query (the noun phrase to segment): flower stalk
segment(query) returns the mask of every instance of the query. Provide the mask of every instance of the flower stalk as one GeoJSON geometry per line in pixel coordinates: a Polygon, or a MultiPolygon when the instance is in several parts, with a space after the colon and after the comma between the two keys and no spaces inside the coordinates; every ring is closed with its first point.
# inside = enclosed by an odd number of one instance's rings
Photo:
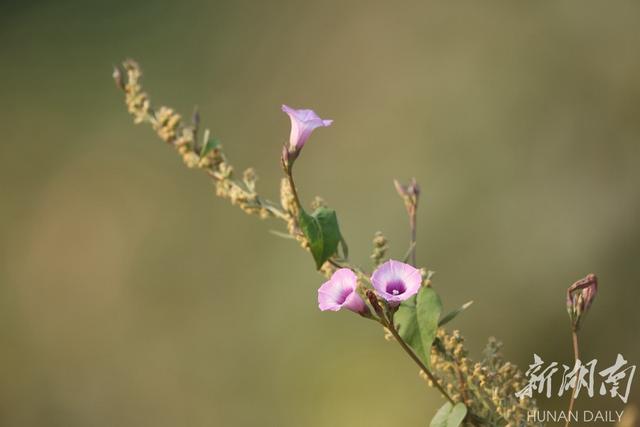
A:
{"type": "Polygon", "coordinates": [[[394,179],[394,185],[397,192],[402,198],[409,217],[410,237],[410,244],[407,257],[411,261],[411,265],[416,266],[416,255],[417,233],[417,211],[420,192],[420,188],[415,178],[413,178],[408,184],[404,185],[394,179]]]}
{"type": "MultiPolygon", "coordinates": [[[[593,303],[597,294],[598,284],[597,277],[593,274],[589,274],[584,278],[577,281],[570,286],[567,291],[567,310],[570,318],[571,324],[572,344],[574,356],[574,363],[578,365],[580,358],[578,332],[580,328],[582,320],[593,303]]],[[[576,393],[575,387],[572,391],[567,414],[571,414],[575,405],[576,393]]],[[[566,420],[565,427],[569,427],[571,419],[570,415],[566,420]]]]}
{"type": "Polygon", "coordinates": [[[419,367],[438,390],[450,403],[454,404],[455,402],[446,390],[442,386],[438,380],[414,352],[400,336],[393,322],[393,316],[391,316],[386,323],[386,326],[396,340],[402,348],[419,367]]]}

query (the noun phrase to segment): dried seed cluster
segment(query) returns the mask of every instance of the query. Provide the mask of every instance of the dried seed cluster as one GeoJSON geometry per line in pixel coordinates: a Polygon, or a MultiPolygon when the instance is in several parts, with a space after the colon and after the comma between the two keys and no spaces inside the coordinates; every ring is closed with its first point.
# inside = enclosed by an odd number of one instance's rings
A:
{"type": "Polygon", "coordinates": [[[256,191],[256,185],[257,177],[254,170],[250,168],[244,171],[242,179],[236,179],[234,175],[234,169],[227,161],[220,144],[203,152],[203,148],[208,143],[197,144],[198,123],[199,119],[197,115],[193,125],[185,125],[180,115],[170,108],[163,106],[155,110],[151,107],[148,95],[143,90],[141,83],[142,72],[138,64],[132,60],[127,60],[120,66],[115,68],[113,76],[117,86],[124,91],[127,108],[134,118],[134,123],[149,122],[161,140],[173,146],[181,156],[184,163],[187,167],[205,170],[215,182],[215,191],[218,196],[227,199],[248,214],[255,214],[261,218],[276,217],[284,218],[290,216],[286,208],[284,212],[274,203],[261,199],[256,191]]]}
{"type": "MultiPolygon", "coordinates": [[[[431,361],[433,369],[444,384],[454,400],[464,402],[472,413],[482,418],[487,425],[511,427],[542,427],[541,423],[527,420],[527,414],[538,409],[535,400],[526,398],[520,399],[514,394],[526,384],[526,379],[518,367],[505,360],[501,353],[502,344],[494,338],[490,338],[480,362],[476,362],[469,358],[462,335],[456,330],[450,333],[441,328],[437,331],[437,338],[431,354],[431,361]]],[[[427,377],[421,372],[422,378],[427,377]]]]}
{"type": "Polygon", "coordinates": [[[388,249],[388,243],[386,237],[379,231],[375,233],[373,240],[373,251],[370,257],[375,267],[379,266],[386,258],[387,253],[388,249]]]}

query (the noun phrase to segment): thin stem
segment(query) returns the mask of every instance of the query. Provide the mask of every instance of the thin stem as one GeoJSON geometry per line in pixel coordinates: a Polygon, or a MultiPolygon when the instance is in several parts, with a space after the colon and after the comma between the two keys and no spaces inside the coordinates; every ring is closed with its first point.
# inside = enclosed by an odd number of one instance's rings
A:
{"type": "MultiPolygon", "coordinates": [[[[263,199],[256,194],[254,202],[256,206],[264,208],[271,212],[275,217],[286,221],[288,217],[275,203],[267,199],[263,199]]],[[[219,173],[214,170],[208,169],[206,171],[209,177],[216,181],[221,181],[226,179],[231,185],[244,191],[247,190],[240,183],[233,179],[225,178],[219,173]]]]}
{"type": "Polygon", "coordinates": [[[416,254],[417,232],[417,206],[414,206],[411,210],[409,214],[409,218],[411,234],[410,233],[411,256],[411,263],[415,268],[416,264],[416,254]]]}
{"type": "Polygon", "coordinates": [[[287,172],[287,176],[291,190],[295,202],[299,209],[301,206],[300,200],[297,191],[295,183],[293,177],[292,170],[288,168],[287,172]]]}
{"type": "Polygon", "coordinates": [[[406,343],[399,334],[396,329],[393,323],[393,319],[385,320],[386,326],[389,330],[393,336],[403,349],[420,368],[439,391],[451,404],[455,404],[455,402],[450,396],[445,389],[441,386],[439,382],[426,366],[415,353],[406,343]]]}
{"type": "MultiPolygon", "coordinates": [[[[579,347],[577,331],[574,327],[572,330],[572,339],[574,355],[574,359],[577,364],[579,357],[579,347]]],[[[569,405],[566,424],[565,423],[565,427],[569,426],[571,418],[571,413],[574,407],[575,401],[576,388],[574,386],[572,393],[569,405]]]]}
{"type": "Polygon", "coordinates": [[[579,351],[578,338],[577,331],[575,330],[573,330],[572,335],[573,347],[574,353],[574,357],[575,361],[579,360],[579,351]]]}
{"type": "Polygon", "coordinates": [[[282,167],[285,174],[288,180],[289,185],[296,205],[300,210],[302,207],[297,191],[293,176],[293,160],[288,158],[286,145],[283,150],[283,154],[281,160],[282,167]]]}

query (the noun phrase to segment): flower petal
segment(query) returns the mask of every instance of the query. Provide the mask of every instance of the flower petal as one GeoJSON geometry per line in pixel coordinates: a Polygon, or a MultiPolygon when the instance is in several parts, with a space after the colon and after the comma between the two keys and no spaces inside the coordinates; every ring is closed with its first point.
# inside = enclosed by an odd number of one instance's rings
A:
{"type": "Polygon", "coordinates": [[[422,277],[420,271],[411,265],[394,260],[389,260],[377,268],[371,277],[373,285],[379,295],[388,302],[397,303],[401,302],[413,296],[419,291],[422,281],[422,277]]]}
{"type": "Polygon", "coordinates": [[[344,307],[353,311],[360,312],[366,308],[363,300],[357,293],[357,277],[350,269],[342,268],[333,273],[332,278],[318,288],[318,304],[321,311],[337,311],[344,307]]]}
{"type": "Polygon", "coordinates": [[[294,152],[300,150],[304,145],[306,141],[314,130],[319,127],[323,127],[330,126],[334,120],[322,120],[313,110],[307,109],[294,109],[286,105],[282,105],[282,111],[289,115],[291,122],[291,129],[289,145],[289,151],[294,152]]]}

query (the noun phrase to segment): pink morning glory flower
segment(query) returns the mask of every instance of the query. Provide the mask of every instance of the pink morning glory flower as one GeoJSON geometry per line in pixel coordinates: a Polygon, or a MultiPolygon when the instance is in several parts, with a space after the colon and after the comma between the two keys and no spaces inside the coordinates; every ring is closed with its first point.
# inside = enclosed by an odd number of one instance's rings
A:
{"type": "Polygon", "coordinates": [[[399,261],[389,260],[377,268],[371,277],[371,281],[378,295],[394,306],[414,295],[419,291],[422,281],[422,276],[419,270],[408,264],[399,261]]]}
{"type": "Polygon", "coordinates": [[[334,272],[330,279],[321,286],[318,290],[318,301],[320,310],[325,311],[337,311],[343,308],[359,313],[364,313],[366,309],[365,303],[357,292],[357,277],[349,268],[341,268],[334,272]]]}
{"type": "Polygon", "coordinates": [[[313,131],[314,130],[319,127],[326,127],[331,125],[334,120],[322,120],[313,110],[307,109],[302,109],[296,110],[286,105],[282,105],[282,111],[289,115],[291,122],[291,129],[289,145],[289,152],[298,152],[303,146],[313,131]]]}

